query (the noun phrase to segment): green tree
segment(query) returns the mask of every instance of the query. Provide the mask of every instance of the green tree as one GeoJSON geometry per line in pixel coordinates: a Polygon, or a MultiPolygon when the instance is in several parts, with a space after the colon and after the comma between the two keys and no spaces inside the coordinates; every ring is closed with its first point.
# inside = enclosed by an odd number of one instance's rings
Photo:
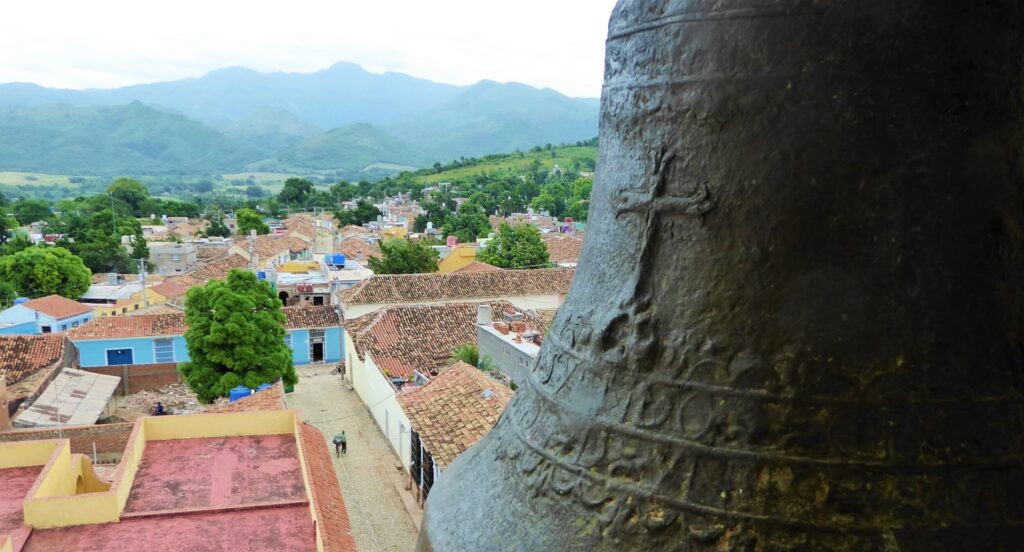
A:
{"type": "Polygon", "coordinates": [[[438,270],[439,253],[430,246],[404,239],[391,239],[383,241],[380,245],[382,258],[369,258],[369,268],[379,274],[397,274],[432,273],[438,270]]]}
{"type": "Polygon", "coordinates": [[[359,226],[367,222],[375,220],[381,213],[379,209],[369,201],[365,200],[360,200],[355,209],[335,213],[335,218],[341,226],[352,225],[359,226]]]}
{"type": "Polygon", "coordinates": [[[264,223],[262,217],[252,209],[243,208],[236,211],[236,220],[239,234],[245,236],[249,235],[251,230],[256,230],[256,233],[260,235],[268,234],[270,231],[268,224],[264,223]]]}
{"type": "Polygon", "coordinates": [[[64,248],[45,246],[34,246],[8,256],[0,257],[0,282],[5,282],[13,286],[20,295],[33,298],[56,294],[72,299],[76,299],[88,290],[91,282],[91,274],[80,259],[64,248]]]}
{"type": "Polygon", "coordinates": [[[482,262],[503,268],[543,268],[551,265],[548,250],[542,239],[539,231],[535,226],[525,223],[511,226],[506,223],[502,223],[495,238],[487,242],[485,247],[481,247],[477,254],[477,259],[482,262]]]}
{"type": "Polygon", "coordinates": [[[149,196],[149,190],[140,182],[136,180],[127,178],[119,178],[107,188],[107,192],[115,199],[120,201],[126,204],[131,213],[137,216],[142,215],[141,208],[142,204],[149,196]]]}
{"type": "Polygon", "coordinates": [[[299,381],[293,365],[291,349],[285,344],[284,315],[281,309],[281,302],[267,282],[258,280],[253,273],[233,269],[225,280],[213,280],[204,285],[190,288],[185,301],[185,317],[188,329],[184,334],[191,361],[181,365],[180,369],[186,383],[202,402],[208,403],[218,397],[226,396],[233,387],[244,385],[251,388],[281,380],[288,386],[299,381]]]}
{"type": "Polygon", "coordinates": [[[266,194],[266,190],[260,186],[254,184],[248,186],[245,191],[246,196],[250,198],[256,199],[264,197],[266,194]]]}
{"type": "Polygon", "coordinates": [[[211,237],[231,237],[231,230],[223,223],[221,211],[216,211],[215,213],[211,214],[209,223],[206,228],[205,231],[206,236],[211,237]]]}
{"type": "Polygon", "coordinates": [[[294,177],[287,179],[278,197],[279,201],[285,204],[302,208],[306,206],[306,203],[314,192],[314,184],[308,180],[294,177]]]}
{"type": "Polygon", "coordinates": [[[358,190],[356,185],[343,181],[329,187],[329,193],[334,201],[339,204],[345,201],[350,201],[355,197],[358,190]]]}
{"type": "Polygon", "coordinates": [[[473,203],[468,202],[460,206],[456,215],[449,218],[444,227],[444,235],[453,235],[459,238],[460,242],[469,243],[475,242],[478,237],[486,236],[491,230],[490,222],[488,217],[479,206],[473,203]]]}
{"type": "Polygon", "coordinates": [[[460,361],[484,371],[489,371],[493,370],[493,361],[488,355],[481,356],[477,345],[470,343],[465,343],[455,348],[452,353],[448,363],[450,365],[460,361]]]}
{"type": "Polygon", "coordinates": [[[22,225],[28,225],[34,222],[48,219],[52,214],[48,202],[36,199],[22,199],[12,204],[13,217],[22,225]]]}
{"type": "Polygon", "coordinates": [[[556,199],[548,193],[543,193],[535,197],[531,202],[531,207],[538,213],[543,213],[545,212],[553,215],[556,209],[557,203],[556,199]]]}
{"type": "Polygon", "coordinates": [[[17,298],[17,290],[14,285],[7,282],[0,282],[0,309],[6,309],[13,305],[14,300],[17,298]]]}

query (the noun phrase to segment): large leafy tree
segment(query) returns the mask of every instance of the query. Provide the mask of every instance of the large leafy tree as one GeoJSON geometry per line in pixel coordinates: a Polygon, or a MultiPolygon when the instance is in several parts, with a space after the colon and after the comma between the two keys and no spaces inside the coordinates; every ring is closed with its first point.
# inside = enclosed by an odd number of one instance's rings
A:
{"type": "Polygon", "coordinates": [[[301,207],[305,207],[307,202],[314,193],[314,184],[305,179],[294,177],[286,180],[282,189],[278,197],[279,201],[286,204],[301,207]]]}
{"type": "Polygon", "coordinates": [[[546,246],[541,238],[540,232],[535,226],[525,223],[511,226],[506,223],[502,223],[495,238],[487,242],[486,247],[481,247],[477,254],[477,259],[486,263],[503,268],[541,268],[550,266],[550,257],[546,246]]]}
{"type": "Polygon", "coordinates": [[[251,230],[256,230],[256,233],[260,235],[268,234],[270,231],[268,224],[264,223],[262,217],[252,209],[243,208],[236,211],[236,220],[239,234],[244,236],[249,235],[251,230]]]}
{"type": "Polygon", "coordinates": [[[231,389],[239,385],[255,388],[262,384],[282,380],[287,386],[299,381],[293,365],[291,349],[285,344],[284,315],[281,310],[281,302],[269,285],[249,272],[233,269],[225,280],[212,280],[204,286],[197,286],[189,290],[185,304],[185,316],[188,327],[185,336],[191,360],[181,366],[181,372],[187,384],[200,400],[208,403],[218,397],[226,396],[231,389]]]}
{"type": "Polygon", "coordinates": [[[34,222],[47,219],[53,214],[47,201],[36,199],[23,199],[16,202],[12,205],[12,209],[14,217],[21,225],[28,225],[34,222]]]}
{"type": "Polygon", "coordinates": [[[141,214],[141,208],[143,203],[149,196],[149,190],[139,181],[127,178],[120,178],[114,182],[107,188],[107,192],[115,199],[125,204],[130,212],[137,216],[141,214]]]}
{"type": "Polygon", "coordinates": [[[11,255],[0,257],[0,282],[5,282],[13,286],[20,295],[33,298],[56,294],[72,299],[76,299],[87,291],[91,282],[91,274],[80,259],[64,248],[45,246],[33,246],[11,255]]]}
{"type": "Polygon", "coordinates": [[[391,239],[382,241],[381,246],[382,258],[369,258],[369,267],[378,274],[404,274],[437,272],[439,255],[437,251],[428,245],[403,239],[391,239]]]}
{"type": "Polygon", "coordinates": [[[460,242],[469,243],[475,242],[478,237],[486,236],[492,230],[488,217],[480,207],[474,203],[468,202],[460,206],[456,215],[448,219],[444,227],[444,234],[459,237],[460,242]]]}

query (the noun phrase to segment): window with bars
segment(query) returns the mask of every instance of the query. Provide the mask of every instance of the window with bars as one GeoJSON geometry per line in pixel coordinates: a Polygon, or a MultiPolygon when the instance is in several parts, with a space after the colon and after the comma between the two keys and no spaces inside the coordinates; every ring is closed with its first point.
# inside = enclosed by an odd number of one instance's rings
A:
{"type": "Polygon", "coordinates": [[[163,338],[154,340],[154,354],[156,363],[171,363],[175,361],[174,357],[173,340],[168,338],[163,338]]]}

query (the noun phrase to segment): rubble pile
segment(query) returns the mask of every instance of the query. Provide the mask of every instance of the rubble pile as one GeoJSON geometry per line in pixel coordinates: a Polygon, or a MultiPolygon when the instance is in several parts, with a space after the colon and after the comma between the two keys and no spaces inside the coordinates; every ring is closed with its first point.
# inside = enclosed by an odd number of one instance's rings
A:
{"type": "Polygon", "coordinates": [[[142,391],[131,394],[123,398],[121,406],[128,409],[144,414],[150,414],[155,408],[157,402],[162,402],[168,413],[201,412],[204,408],[185,384],[178,383],[165,386],[155,391],[142,391]]]}

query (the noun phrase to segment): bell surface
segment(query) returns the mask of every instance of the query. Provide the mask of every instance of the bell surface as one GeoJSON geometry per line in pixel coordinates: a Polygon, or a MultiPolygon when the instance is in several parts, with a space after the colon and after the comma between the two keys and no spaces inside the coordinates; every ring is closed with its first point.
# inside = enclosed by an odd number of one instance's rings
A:
{"type": "Polygon", "coordinates": [[[419,549],[442,551],[822,550],[857,551],[1020,550],[1024,543],[1024,361],[1024,202],[1022,196],[1021,6],[1018,1],[832,0],[622,0],[615,8],[609,28],[601,112],[599,161],[585,246],[571,292],[548,333],[541,354],[496,427],[443,472],[429,495],[419,549]]]}

